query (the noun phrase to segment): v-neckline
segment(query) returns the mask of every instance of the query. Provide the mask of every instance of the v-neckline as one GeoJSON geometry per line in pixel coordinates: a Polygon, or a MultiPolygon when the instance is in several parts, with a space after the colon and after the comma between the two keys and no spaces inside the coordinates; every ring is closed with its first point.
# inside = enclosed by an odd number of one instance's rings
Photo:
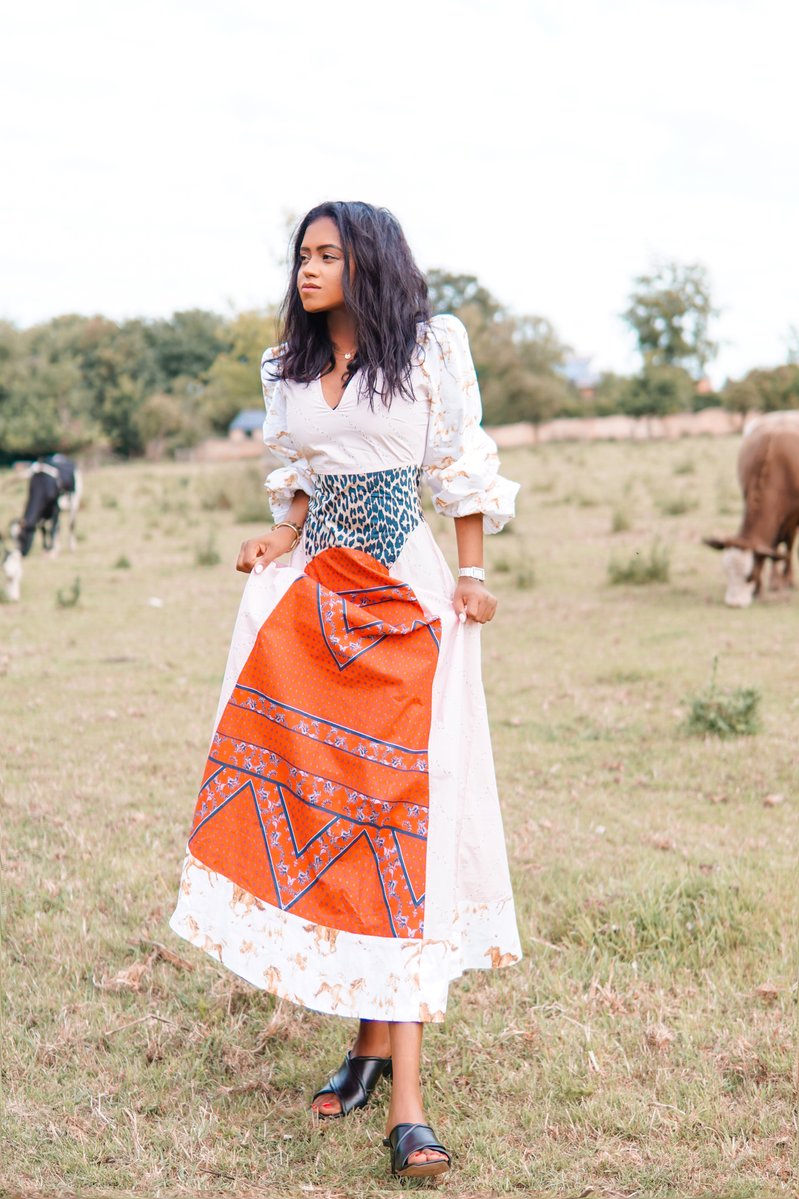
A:
{"type": "Polygon", "coordinates": [[[323,405],[331,412],[336,412],[341,406],[347,394],[347,392],[353,380],[354,375],[350,376],[347,383],[343,389],[338,402],[335,406],[329,404],[325,396],[322,381],[322,377],[321,375],[317,377],[319,392],[323,405]]]}

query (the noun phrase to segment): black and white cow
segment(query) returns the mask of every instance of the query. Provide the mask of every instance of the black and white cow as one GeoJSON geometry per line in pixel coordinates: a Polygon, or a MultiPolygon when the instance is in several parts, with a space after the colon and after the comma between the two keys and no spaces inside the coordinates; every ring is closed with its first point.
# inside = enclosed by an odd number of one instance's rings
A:
{"type": "Polygon", "coordinates": [[[44,549],[49,552],[57,552],[60,514],[63,509],[67,514],[70,550],[75,550],[75,527],[82,489],[81,475],[74,463],[63,455],[58,453],[34,463],[30,469],[27,501],[25,511],[20,521],[16,538],[20,552],[25,557],[31,549],[37,528],[41,529],[44,549]]]}

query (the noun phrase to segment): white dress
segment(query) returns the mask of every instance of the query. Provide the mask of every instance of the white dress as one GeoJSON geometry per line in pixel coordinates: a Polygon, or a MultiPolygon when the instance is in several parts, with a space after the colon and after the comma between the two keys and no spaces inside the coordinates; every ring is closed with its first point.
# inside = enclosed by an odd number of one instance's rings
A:
{"type": "Polygon", "coordinates": [[[453,316],[440,316],[421,327],[411,373],[415,402],[395,396],[389,409],[359,396],[356,374],[334,410],[326,404],[319,379],[307,385],[276,380],[273,350],[264,354],[265,443],[282,464],[266,481],[275,520],[283,519],[298,489],[312,497],[303,538],[288,562],[249,576],[235,628],[214,733],[171,928],[259,988],[321,1012],[379,1020],[443,1021],[449,984],[467,969],[504,967],[521,959],[480,671],[480,626],[457,621],[452,605],[454,579],[421,512],[418,483],[427,480],[436,511],[453,518],[481,512],[486,533],[497,532],[513,514],[517,485],[498,476],[496,447],[480,426],[480,397],[464,326],[453,316]]]}

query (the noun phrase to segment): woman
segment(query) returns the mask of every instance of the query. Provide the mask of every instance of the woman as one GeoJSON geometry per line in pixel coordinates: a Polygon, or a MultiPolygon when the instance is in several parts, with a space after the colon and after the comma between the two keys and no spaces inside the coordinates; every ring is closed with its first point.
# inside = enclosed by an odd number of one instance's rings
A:
{"type": "Polygon", "coordinates": [[[465,329],[454,316],[430,318],[426,286],[394,216],[367,204],[335,202],[313,208],[297,229],[281,346],[266,352],[262,364],[266,445],[282,464],[266,481],[275,524],[267,534],[243,543],[236,568],[250,574],[233,637],[214,738],[198,803],[172,929],[262,989],[315,1010],[360,1019],[358,1035],[343,1064],[311,1101],[318,1118],[336,1118],[365,1105],[382,1075],[393,1079],[386,1130],[393,1174],[418,1177],[445,1172],[451,1157],[427,1123],[419,1084],[423,1023],[444,1020],[448,984],[466,969],[504,966],[520,959],[480,673],[479,626],[493,617],[497,603],[483,582],[483,532],[497,532],[512,515],[517,485],[498,477],[495,447],[479,426],[480,401],[465,329]],[[426,478],[438,513],[454,517],[460,568],[456,586],[421,512],[418,485],[426,478]]]}

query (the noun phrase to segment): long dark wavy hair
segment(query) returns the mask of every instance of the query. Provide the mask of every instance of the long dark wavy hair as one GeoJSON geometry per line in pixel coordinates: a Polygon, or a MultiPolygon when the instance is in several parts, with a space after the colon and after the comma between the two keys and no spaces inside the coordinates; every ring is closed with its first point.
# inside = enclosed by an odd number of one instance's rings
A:
{"type": "Polygon", "coordinates": [[[281,378],[308,383],[334,368],[335,362],[325,313],[306,313],[297,288],[301,249],[308,225],[324,216],[334,220],[341,238],[343,254],[343,289],[346,307],[355,319],[358,351],[348,366],[347,381],[360,369],[359,395],[378,396],[388,408],[394,394],[414,399],[410,381],[410,366],[417,340],[417,324],[430,318],[427,282],[414,260],[400,224],[390,211],[361,202],[335,201],[317,205],[301,220],[292,241],[292,264],[289,286],[280,310],[281,328],[281,349],[276,365],[281,378]]]}

